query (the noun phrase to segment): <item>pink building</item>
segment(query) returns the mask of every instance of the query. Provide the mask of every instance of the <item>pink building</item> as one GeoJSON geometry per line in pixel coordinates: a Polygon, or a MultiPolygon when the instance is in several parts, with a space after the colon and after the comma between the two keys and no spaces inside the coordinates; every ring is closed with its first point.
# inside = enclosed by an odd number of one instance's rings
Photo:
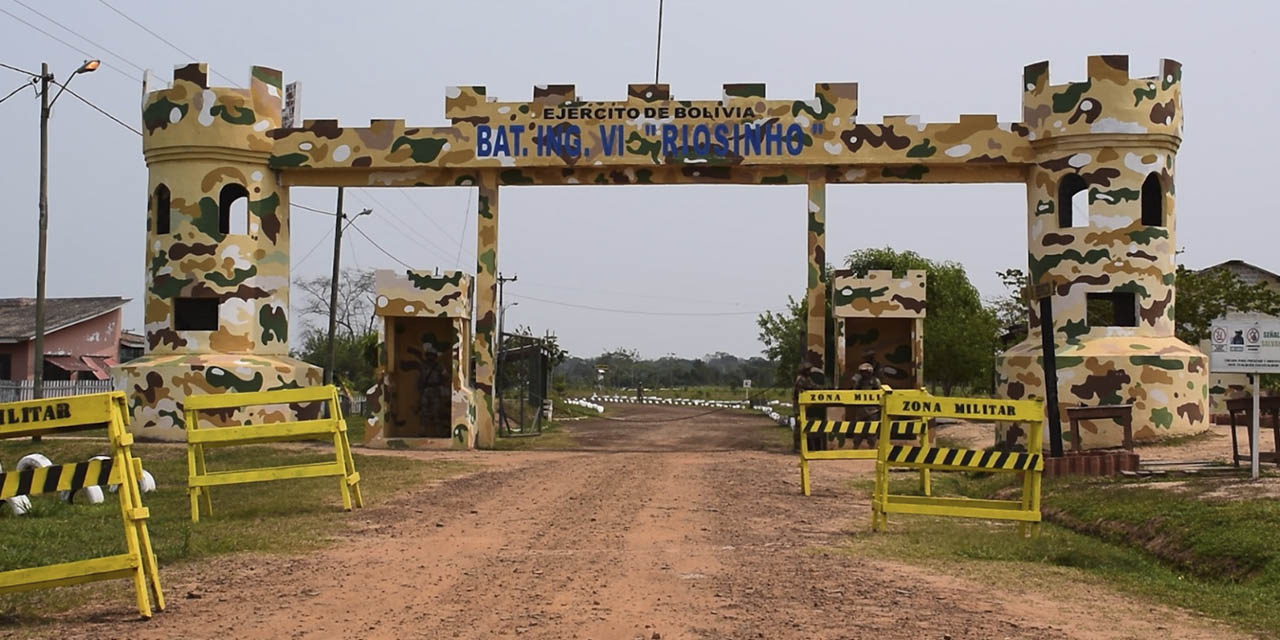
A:
{"type": "MultiPolygon", "coordinates": [[[[109,380],[111,367],[118,364],[121,350],[122,307],[130,300],[118,297],[87,297],[83,298],[48,298],[45,305],[44,380],[109,380]]],[[[35,321],[35,300],[30,298],[0,298],[0,380],[30,380],[33,376],[35,321]]]]}

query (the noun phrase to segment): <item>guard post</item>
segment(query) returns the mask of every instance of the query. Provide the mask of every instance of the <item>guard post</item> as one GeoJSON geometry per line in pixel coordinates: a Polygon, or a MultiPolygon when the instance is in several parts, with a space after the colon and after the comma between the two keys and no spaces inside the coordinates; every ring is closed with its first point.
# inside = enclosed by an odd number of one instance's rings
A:
{"type": "Polygon", "coordinates": [[[872,530],[885,530],[888,513],[899,513],[1008,520],[1018,521],[1019,535],[1027,535],[1026,525],[1030,523],[1032,536],[1037,535],[1041,519],[1040,502],[1041,479],[1044,464],[1042,453],[1044,406],[1040,400],[1008,400],[933,396],[926,392],[885,390],[877,452],[872,520],[872,530]],[[891,444],[887,426],[892,420],[942,418],[1027,423],[1028,449],[1026,453],[941,447],[929,448],[891,444]],[[904,467],[924,470],[1020,473],[1023,479],[1021,497],[1017,500],[980,499],[950,497],[894,495],[889,490],[890,467],[904,467]]]}
{"type": "MultiPolygon", "coordinates": [[[[886,386],[881,389],[804,391],[799,396],[800,428],[802,435],[800,439],[800,463],[802,491],[805,496],[810,496],[810,478],[809,461],[816,460],[856,459],[875,460],[878,453],[875,448],[858,448],[862,439],[872,443],[882,427],[880,416],[860,420],[812,420],[808,418],[808,407],[815,405],[839,405],[845,407],[847,412],[855,412],[861,408],[872,408],[881,413],[886,386]],[[820,451],[810,451],[808,444],[809,435],[823,436],[829,444],[833,439],[836,447],[820,451]],[[846,443],[850,445],[850,449],[843,449],[846,443]]],[[[898,440],[919,438],[919,447],[929,450],[928,420],[889,420],[890,439],[898,440]]],[[[921,490],[926,496],[931,493],[930,473],[928,469],[920,469],[921,490]]]]}
{"type": "Polygon", "coordinates": [[[139,614],[146,619],[152,615],[149,585],[158,611],[165,608],[156,561],[146,524],[150,512],[142,504],[138,481],[142,471],[141,461],[130,453],[134,437],[126,431],[129,412],[122,391],[0,404],[0,439],[20,438],[101,428],[105,426],[110,446],[109,458],[0,473],[0,499],[65,491],[76,491],[87,486],[116,485],[123,523],[126,551],[122,554],[0,573],[0,594],[123,578],[133,578],[139,614]]]}
{"type": "Polygon", "coordinates": [[[212,515],[210,487],[288,479],[338,476],[344,510],[351,511],[353,502],[358,508],[363,506],[359,483],[360,478],[355,469],[346,428],[335,386],[329,386],[258,392],[202,395],[187,397],[184,404],[189,473],[188,482],[192,521],[198,522],[200,513],[199,498],[203,497],[206,513],[212,515]],[[253,469],[242,469],[211,472],[206,469],[204,447],[222,447],[288,441],[320,439],[332,439],[335,455],[334,461],[253,469]],[[262,424],[247,424],[200,428],[200,412],[233,410],[245,407],[271,405],[295,405],[303,403],[328,403],[326,412],[320,411],[320,418],[262,424]]]}

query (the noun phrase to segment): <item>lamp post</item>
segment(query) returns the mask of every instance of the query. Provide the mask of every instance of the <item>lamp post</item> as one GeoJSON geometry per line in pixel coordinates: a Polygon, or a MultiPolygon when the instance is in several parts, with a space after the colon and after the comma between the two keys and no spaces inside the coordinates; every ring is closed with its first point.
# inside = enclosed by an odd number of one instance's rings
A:
{"type": "Polygon", "coordinates": [[[53,105],[76,75],[94,71],[101,65],[99,60],[87,60],[62,85],[58,93],[50,100],[48,95],[50,83],[54,83],[54,76],[49,71],[49,63],[42,63],[40,77],[41,87],[39,202],[38,262],[37,267],[33,376],[33,399],[43,398],[43,386],[45,311],[45,287],[48,217],[48,123],[53,105]]]}

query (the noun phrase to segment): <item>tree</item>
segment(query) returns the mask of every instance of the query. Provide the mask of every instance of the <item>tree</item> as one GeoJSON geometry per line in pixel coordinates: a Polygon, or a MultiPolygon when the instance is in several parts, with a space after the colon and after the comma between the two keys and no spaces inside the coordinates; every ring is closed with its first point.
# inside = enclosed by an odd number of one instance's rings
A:
{"type": "MultiPolygon", "coordinates": [[[[335,341],[335,380],[350,385],[361,392],[373,385],[377,366],[377,334],[375,329],[374,302],[374,272],[370,270],[348,270],[341,271],[338,289],[335,341]]],[[[301,360],[322,367],[329,367],[328,324],[332,280],[328,277],[313,277],[294,281],[296,308],[303,320],[302,347],[294,353],[301,360]]]]}
{"type": "Polygon", "coordinates": [[[1028,280],[1024,270],[1017,268],[1011,268],[996,273],[1005,289],[1005,295],[991,299],[986,304],[995,317],[1002,347],[1006,348],[1025,339],[1029,330],[1029,308],[1024,292],[1028,280]]]}
{"type": "Polygon", "coordinates": [[[944,394],[950,394],[955,387],[990,389],[997,342],[997,313],[983,305],[979,293],[969,280],[960,263],[931,261],[911,251],[899,251],[886,247],[857,250],[848,256],[845,264],[857,276],[864,277],[870,270],[889,270],[900,274],[910,269],[922,269],[927,272],[926,295],[927,314],[924,323],[924,371],[926,382],[940,386],[944,394]]]}
{"type": "Polygon", "coordinates": [[[1245,282],[1236,273],[1225,268],[1210,268],[1194,272],[1183,265],[1178,265],[1176,275],[1177,300],[1175,310],[1175,331],[1178,338],[1191,345],[1195,345],[1209,337],[1212,322],[1230,312],[1280,314],[1280,294],[1261,281],[1251,284],[1245,282]]]}
{"type": "MultiPolygon", "coordinates": [[[[374,331],[374,270],[343,269],[340,273],[337,303],[337,333],[350,339],[354,339],[374,331]]],[[[301,293],[301,304],[294,307],[305,320],[327,330],[331,292],[331,277],[318,276],[312,278],[295,280],[294,290],[301,293]]]]}
{"type": "MultiPolygon", "coordinates": [[[[774,364],[774,384],[789,385],[795,378],[806,355],[808,304],[807,293],[800,295],[800,302],[789,295],[785,310],[780,312],[766,311],[757,317],[757,324],[760,330],[758,337],[764,347],[763,352],[774,364]]],[[[828,263],[824,268],[823,278],[827,291],[825,302],[824,361],[826,365],[825,376],[833,378],[836,352],[835,345],[835,324],[831,306],[830,288],[832,268],[828,263]]]]}
{"type": "Polygon", "coordinates": [[[775,363],[774,378],[779,382],[793,379],[805,355],[807,315],[807,300],[797,301],[789,295],[786,310],[780,312],[766,311],[757,317],[757,324],[760,330],[758,336],[764,347],[762,351],[769,360],[775,363]]]}

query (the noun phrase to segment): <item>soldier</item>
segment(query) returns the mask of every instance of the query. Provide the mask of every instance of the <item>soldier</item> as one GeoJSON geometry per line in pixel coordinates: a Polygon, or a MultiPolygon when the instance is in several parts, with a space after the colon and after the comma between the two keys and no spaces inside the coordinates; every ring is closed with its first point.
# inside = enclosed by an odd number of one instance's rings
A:
{"type": "MultiPolygon", "coordinates": [[[[814,390],[822,388],[820,381],[822,377],[822,370],[808,362],[803,362],[798,369],[793,388],[793,400],[792,407],[796,426],[793,432],[793,451],[798,452],[800,448],[801,429],[799,396],[802,391],[814,390]]],[[[811,437],[809,441],[810,449],[819,451],[823,446],[822,439],[819,435],[816,439],[811,437]]],[[[811,420],[817,416],[810,415],[811,420]]],[[[822,413],[825,417],[825,408],[822,413]]]]}
{"type": "MultiPolygon", "coordinates": [[[[871,362],[865,362],[860,365],[852,380],[854,389],[869,390],[880,389],[881,383],[875,365],[871,362]]],[[[879,418],[877,407],[868,406],[852,407],[850,418],[855,422],[875,420],[879,418]]],[[[874,443],[874,438],[870,436],[854,435],[853,440],[853,447],[858,448],[862,442],[874,443]]]]}

